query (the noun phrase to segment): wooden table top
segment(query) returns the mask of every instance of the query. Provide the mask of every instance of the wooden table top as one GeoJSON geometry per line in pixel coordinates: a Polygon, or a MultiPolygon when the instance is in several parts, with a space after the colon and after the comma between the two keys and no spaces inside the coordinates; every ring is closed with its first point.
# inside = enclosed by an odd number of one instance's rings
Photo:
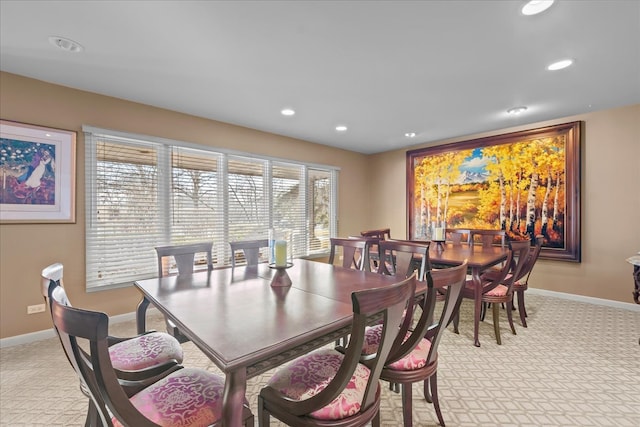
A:
{"type": "MultiPolygon", "coordinates": [[[[293,284],[289,287],[279,288],[270,286],[274,271],[264,264],[254,268],[239,267],[185,275],[139,280],[135,284],[152,304],[176,323],[181,332],[187,336],[225,373],[241,367],[249,367],[298,346],[349,326],[352,319],[351,292],[383,286],[397,282],[397,278],[337,267],[325,263],[296,259],[293,266],[286,270],[293,284]]],[[[257,375],[265,369],[249,372],[249,376],[257,375]]],[[[419,292],[426,291],[423,283],[419,285],[419,292]]]]}
{"type": "Polygon", "coordinates": [[[446,243],[443,250],[439,250],[436,244],[430,244],[429,257],[431,262],[434,263],[450,265],[454,266],[459,265],[466,259],[470,268],[478,268],[482,270],[499,263],[506,259],[509,249],[498,246],[494,246],[487,248],[477,245],[470,246],[468,244],[454,245],[450,243],[446,243]]]}

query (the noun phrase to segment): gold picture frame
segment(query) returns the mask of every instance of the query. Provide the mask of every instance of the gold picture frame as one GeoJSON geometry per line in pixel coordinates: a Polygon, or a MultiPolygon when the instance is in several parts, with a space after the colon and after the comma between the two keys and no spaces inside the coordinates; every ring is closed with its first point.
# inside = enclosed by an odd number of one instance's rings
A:
{"type": "Polygon", "coordinates": [[[407,151],[407,219],[409,239],[425,239],[425,230],[432,221],[446,221],[447,228],[478,229],[503,229],[514,238],[532,238],[539,233],[546,237],[539,258],[576,262],[581,261],[580,222],[580,147],[582,121],[567,123],[432,147],[407,151]]]}

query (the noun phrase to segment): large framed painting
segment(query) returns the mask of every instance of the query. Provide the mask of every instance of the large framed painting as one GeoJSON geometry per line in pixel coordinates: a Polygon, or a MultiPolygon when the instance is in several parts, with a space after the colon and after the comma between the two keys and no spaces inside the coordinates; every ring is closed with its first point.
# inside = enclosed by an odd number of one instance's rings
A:
{"type": "Polygon", "coordinates": [[[76,132],[1,120],[0,125],[0,223],[20,223],[75,222],[76,132]]]}
{"type": "Polygon", "coordinates": [[[505,230],[512,239],[532,238],[540,234],[545,236],[540,258],[580,262],[580,146],[582,122],[567,123],[432,147],[407,151],[407,210],[409,239],[426,239],[431,224],[445,222],[448,228],[505,230]]]}

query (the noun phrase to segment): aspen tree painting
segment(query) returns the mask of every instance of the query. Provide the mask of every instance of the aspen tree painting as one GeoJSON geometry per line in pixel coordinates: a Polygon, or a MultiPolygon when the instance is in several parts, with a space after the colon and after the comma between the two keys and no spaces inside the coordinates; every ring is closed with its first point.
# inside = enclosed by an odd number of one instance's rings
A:
{"type": "Polygon", "coordinates": [[[427,239],[429,223],[445,221],[448,228],[505,230],[511,239],[532,239],[539,234],[545,236],[541,258],[580,262],[580,137],[581,121],[433,147],[407,151],[407,191],[409,239],[427,239]]]}

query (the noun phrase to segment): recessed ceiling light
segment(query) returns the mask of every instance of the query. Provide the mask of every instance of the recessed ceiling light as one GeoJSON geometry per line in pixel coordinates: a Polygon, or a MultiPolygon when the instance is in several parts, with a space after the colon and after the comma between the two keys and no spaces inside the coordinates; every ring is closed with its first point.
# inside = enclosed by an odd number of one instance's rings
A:
{"type": "Polygon", "coordinates": [[[293,109],[289,108],[285,108],[281,110],[281,114],[285,116],[291,116],[295,115],[295,111],[293,109]]]}
{"type": "Polygon", "coordinates": [[[347,130],[347,126],[343,125],[340,125],[336,126],[335,130],[339,132],[345,132],[347,130]]]}
{"type": "Polygon", "coordinates": [[[417,135],[416,134],[415,132],[407,132],[406,134],[405,132],[405,137],[412,138],[413,138],[417,135]]]}
{"type": "Polygon", "coordinates": [[[554,2],[554,0],[531,0],[524,5],[521,10],[524,15],[535,15],[540,13],[548,9],[554,2]]]}
{"type": "Polygon", "coordinates": [[[507,112],[508,114],[517,116],[527,110],[527,107],[523,106],[518,106],[520,107],[516,107],[508,109],[507,112]]]}
{"type": "Polygon", "coordinates": [[[75,53],[80,52],[84,49],[82,45],[75,41],[70,39],[58,36],[49,36],[49,42],[53,45],[61,49],[66,51],[75,53]]]}
{"type": "Polygon", "coordinates": [[[574,60],[570,59],[566,59],[564,60],[558,61],[549,65],[546,70],[554,71],[563,69],[568,67],[572,65],[574,60]]]}

